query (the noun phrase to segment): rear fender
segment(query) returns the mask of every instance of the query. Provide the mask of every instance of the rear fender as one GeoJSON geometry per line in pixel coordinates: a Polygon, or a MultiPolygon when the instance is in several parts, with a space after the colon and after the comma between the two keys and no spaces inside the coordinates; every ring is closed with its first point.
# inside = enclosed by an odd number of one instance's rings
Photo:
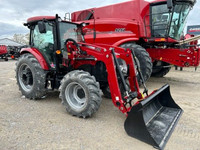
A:
{"type": "Polygon", "coordinates": [[[20,55],[27,53],[31,53],[38,61],[43,69],[45,70],[49,70],[49,68],[48,64],[42,54],[35,48],[24,48],[20,51],[20,55]]]}

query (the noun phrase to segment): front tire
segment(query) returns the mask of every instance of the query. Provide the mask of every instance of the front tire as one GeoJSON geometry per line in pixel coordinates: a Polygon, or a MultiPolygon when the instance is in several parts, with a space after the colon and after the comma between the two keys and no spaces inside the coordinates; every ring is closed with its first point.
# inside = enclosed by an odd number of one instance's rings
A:
{"type": "Polygon", "coordinates": [[[75,116],[84,118],[89,117],[96,112],[99,108],[102,100],[100,87],[98,82],[96,82],[95,78],[88,73],[88,72],[77,70],[69,72],[67,75],[65,75],[61,82],[60,89],[59,87],[60,93],[60,97],[62,100],[63,105],[66,107],[67,112],[75,116]]]}
{"type": "MultiPolygon", "coordinates": [[[[134,43],[125,43],[120,46],[120,47],[124,48],[128,48],[133,49],[138,60],[140,65],[140,69],[144,78],[145,83],[150,77],[152,72],[152,62],[148,52],[142,47],[141,46],[134,43]]],[[[142,84],[142,80],[140,79],[139,75],[137,75],[137,79],[140,85],[142,84]]]]}
{"type": "Polygon", "coordinates": [[[106,85],[106,86],[102,88],[102,92],[103,92],[105,98],[111,99],[112,97],[111,98],[111,94],[110,90],[109,85],[106,85]]]}
{"type": "Polygon", "coordinates": [[[27,53],[28,54],[24,54],[21,56],[16,64],[16,75],[17,83],[19,87],[19,89],[26,98],[33,99],[39,99],[46,95],[47,91],[45,87],[46,83],[46,75],[44,71],[40,65],[37,59],[31,54],[27,53]]]}
{"type": "Polygon", "coordinates": [[[169,63],[164,62],[160,61],[156,61],[155,63],[154,61],[153,67],[154,65],[152,75],[150,76],[155,77],[164,77],[168,72],[169,74],[169,72],[171,69],[171,67],[169,63]]]}
{"type": "MultiPolygon", "coordinates": [[[[103,93],[105,98],[111,99],[112,98],[110,90],[109,85],[107,85],[103,87],[102,90],[103,93]]],[[[119,83],[119,87],[121,92],[122,97],[126,96],[124,95],[126,94],[123,86],[122,83],[119,83]]],[[[126,84],[130,89],[130,86],[128,82],[127,80],[126,84]]]]}

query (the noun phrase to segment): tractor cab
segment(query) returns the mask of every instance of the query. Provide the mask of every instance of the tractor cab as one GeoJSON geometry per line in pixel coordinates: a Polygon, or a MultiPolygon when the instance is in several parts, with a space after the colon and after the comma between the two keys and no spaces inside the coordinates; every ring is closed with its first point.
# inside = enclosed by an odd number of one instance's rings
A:
{"type": "Polygon", "coordinates": [[[82,24],[77,24],[65,21],[62,21],[61,18],[56,15],[57,16],[43,16],[33,17],[28,19],[26,24],[25,25],[26,27],[27,25],[30,30],[30,46],[37,49],[43,56],[48,64],[50,69],[55,69],[56,67],[56,63],[59,67],[58,63],[59,65],[62,61],[58,58],[61,56],[56,54],[62,54],[66,46],[65,42],[67,38],[68,39],[72,39],[76,41],[77,42],[82,42],[84,41],[84,37],[82,33],[82,24]]]}

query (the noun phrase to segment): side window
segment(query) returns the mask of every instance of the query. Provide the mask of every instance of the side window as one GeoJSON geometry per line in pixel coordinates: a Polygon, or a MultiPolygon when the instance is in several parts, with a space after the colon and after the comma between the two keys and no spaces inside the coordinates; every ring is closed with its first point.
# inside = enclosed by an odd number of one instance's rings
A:
{"type": "Polygon", "coordinates": [[[152,21],[151,19],[152,26],[151,24],[152,30],[152,36],[155,37],[165,37],[167,33],[168,29],[168,25],[170,20],[170,16],[171,14],[169,12],[166,4],[161,4],[163,5],[156,5],[152,6],[152,21]]]}
{"type": "Polygon", "coordinates": [[[38,48],[39,50],[42,49],[47,48],[48,44],[54,44],[53,35],[53,27],[48,25],[49,24],[46,24],[46,28],[47,32],[45,33],[40,33],[38,27],[38,25],[36,25],[33,33],[33,37],[34,47],[38,48]]]}

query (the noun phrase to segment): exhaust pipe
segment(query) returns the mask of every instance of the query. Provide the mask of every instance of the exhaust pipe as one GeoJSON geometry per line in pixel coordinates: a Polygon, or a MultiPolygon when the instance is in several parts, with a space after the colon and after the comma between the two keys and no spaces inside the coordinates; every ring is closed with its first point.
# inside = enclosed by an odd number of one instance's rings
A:
{"type": "Polygon", "coordinates": [[[146,98],[138,104],[132,107],[131,111],[128,113],[128,117],[125,121],[124,126],[125,130],[129,136],[136,138],[153,146],[159,149],[163,149],[166,144],[176,125],[183,111],[174,101],[170,93],[170,89],[169,85],[166,84],[158,90],[146,98]]]}

